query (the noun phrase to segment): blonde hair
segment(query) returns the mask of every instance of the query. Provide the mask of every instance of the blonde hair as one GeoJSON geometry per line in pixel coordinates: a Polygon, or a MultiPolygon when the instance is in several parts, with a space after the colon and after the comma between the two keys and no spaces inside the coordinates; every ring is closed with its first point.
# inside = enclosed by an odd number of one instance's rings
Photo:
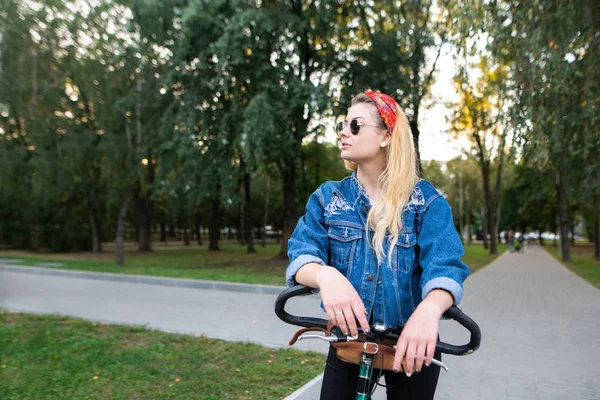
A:
{"type": "MultiPolygon", "coordinates": [[[[379,178],[379,184],[381,199],[371,209],[368,215],[366,225],[368,233],[370,227],[374,232],[373,239],[370,243],[380,261],[383,255],[384,241],[388,233],[392,235],[388,253],[388,261],[390,261],[394,247],[398,241],[399,234],[403,225],[402,216],[404,207],[409,201],[414,188],[419,179],[416,163],[416,154],[411,129],[405,114],[398,104],[396,104],[396,122],[393,130],[387,152],[385,169],[379,178]]],[[[378,119],[384,125],[374,102],[365,94],[361,93],[353,98],[351,104],[354,105],[363,103],[371,104],[378,119]]],[[[354,163],[344,160],[347,169],[356,171],[358,166],[354,163]]]]}

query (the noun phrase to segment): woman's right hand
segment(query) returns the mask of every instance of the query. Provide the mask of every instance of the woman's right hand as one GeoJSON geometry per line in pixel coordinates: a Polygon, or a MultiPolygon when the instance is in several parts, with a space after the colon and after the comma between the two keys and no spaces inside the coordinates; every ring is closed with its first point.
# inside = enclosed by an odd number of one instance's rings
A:
{"type": "Polygon", "coordinates": [[[357,321],[364,332],[369,332],[369,326],[366,316],[367,312],[361,299],[354,287],[343,274],[333,267],[326,266],[321,268],[316,278],[321,295],[323,305],[331,321],[340,328],[345,335],[358,336],[357,321]]]}

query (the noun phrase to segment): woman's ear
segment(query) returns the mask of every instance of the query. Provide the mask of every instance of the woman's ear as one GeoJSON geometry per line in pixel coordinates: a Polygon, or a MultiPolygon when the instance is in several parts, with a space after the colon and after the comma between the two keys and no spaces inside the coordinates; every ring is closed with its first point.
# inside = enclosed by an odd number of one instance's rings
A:
{"type": "Polygon", "coordinates": [[[380,147],[383,148],[389,145],[391,138],[390,134],[388,133],[386,133],[386,134],[382,140],[381,144],[380,142],[380,147]]]}

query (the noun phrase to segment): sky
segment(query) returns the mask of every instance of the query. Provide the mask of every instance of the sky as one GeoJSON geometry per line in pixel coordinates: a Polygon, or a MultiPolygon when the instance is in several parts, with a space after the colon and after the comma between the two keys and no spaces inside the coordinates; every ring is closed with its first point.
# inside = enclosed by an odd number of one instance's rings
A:
{"type": "Polygon", "coordinates": [[[460,98],[453,84],[453,79],[456,69],[455,63],[446,46],[445,51],[440,55],[434,76],[436,80],[431,89],[431,97],[425,101],[429,107],[423,107],[420,112],[419,125],[420,134],[419,145],[422,160],[430,160],[447,161],[460,155],[463,148],[468,148],[468,143],[464,138],[460,139],[455,138],[452,133],[448,133],[449,125],[446,119],[451,115],[446,103],[450,102],[457,102],[460,98]]]}

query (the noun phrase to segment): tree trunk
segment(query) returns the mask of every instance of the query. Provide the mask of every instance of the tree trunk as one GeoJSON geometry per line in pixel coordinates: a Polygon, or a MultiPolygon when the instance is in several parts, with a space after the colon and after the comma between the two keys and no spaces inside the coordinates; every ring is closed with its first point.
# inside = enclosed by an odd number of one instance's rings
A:
{"type": "Polygon", "coordinates": [[[92,233],[92,253],[101,253],[102,251],[101,232],[100,221],[98,220],[96,207],[94,201],[90,200],[87,201],[88,215],[90,220],[90,224],[92,233]]]}
{"type": "MultiPolygon", "coordinates": [[[[141,184],[138,182],[138,187],[134,195],[138,220],[138,251],[143,252],[147,252],[152,251],[151,246],[151,242],[152,202],[149,194],[141,195],[141,184]]],[[[143,84],[142,80],[138,78],[136,86],[137,95],[135,105],[136,140],[135,149],[135,165],[138,169],[141,161],[142,141],[142,104],[141,106],[143,84]]],[[[152,160],[152,152],[150,152],[147,165],[149,177],[148,182],[151,184],[154,178],[154,172],[152,160]]],[[[143,68],[140,63],[140,68],[143,68]]]]}
{"type": "Polygon", "coordinates": [[[166,225],[164,221],[160,223],[160,241],[163,242],[167,242],[167,236],[166,225]]]}
{"type": "Polygon", "coordinates": [[[270,178],[268,174],[266,176],[266,182],[265,201],[264,214],[263,227],[263,231],[262,246],[266,248],[266,228],[268,221],[268,207],[270,191],[270,178]]]}
{"type": "Polygon", "coordinates": [[[188,225],[187,219],[184,210],[183,212],[184,207],[182,205],[182,211],[180,211],[181,219],[181,223],[183,227],[184,246],[190,246],[190,239],[188,225]]]}
{"type": "MultiPolygon", "coordinates": [[[[492,244],[491,249],[491,254],[497,254],[497,237],[498,227],[500,223],[500,213],[501,193],[502,179],[501,181],[504,158],[504,151],[506,140],[506,133],[504,130],[501,135],[501,139],[498,151],[498,162],[496,176],[496,180],[493,197],[492,196],[491,203],[492,211],[491,216],[493,224],[491,232],[491,240],[492,244]],[[494,213],[496,213],[496,218],[494,218],[494,213]]],[[[522,235],[525,231],[525,227],[522,232],[522,235]]],[[[490,173],[489,168],[488,170],[488,176],[490,173]]]]}
{"type": "Polygon", "coordinates": [[[458,172],[459,190],[459,211],[458,215],[459,223],[459,232],[460,238],[464,245],[465,239],[464,241],[463,222],[463,209],[464,211],[463,196],[462,175],[461,171],[458,172]]]}
{"type": "Polygon", "coordinates": [[[557,174],[556,187],[558,198],[558,211],[559,223],[560,237],[561,255],[564,262],[571,262],[570,244],[568,235],[569,231],[569,222],[567,212],[567,197],[565,185],[563,178],[562,163],[559,163],[557,174]]]}
{"type": "MultiPolygon", "coordinates": [[[[35,49],[32,49],[32,59],[31,82],[31,90],[32,88],[31,105],[35,108],[38,104],[38,82],[37,78],[38,62],[39,56],[35,49]]],[[[37,110],[34,111],[37,113],[37,110]]]]}
{"type": "Polygon", "coordinates": [[[496,231],[494,222],[494,203],[491,192],[490,187],[490,170],[489,165],[487,162],[482,168],[483,184],[486,221],[487,228],[489,232],[490,238],[490,254],[493,255],[497,254],[497,250],[496,231]]]}
{"type": "Polygon", "coordinates": [[[467,246],[472,244],[471,235],[471,222],[470,201],[469,188],[467,184],[466,191],[466,240],[467,238],[466,242],[467,246]]]}
{"type": "Polygon", "coordinates": [[[245,226],[247,249],[247,253],[256,253],[254,246],[253,239],[252,218],[251,195],[251,178],[250,173],[244,172],[244,183],[245,205],[245,226]]]}
{"type": "Polygon", "coordinates": [[[487,221],[485,217],[485,206],[481,206],[480,218],[482,222],[483,234],[483,241],[484,249],[489,249],[488,236],[488,230],[487,221]]]}
{"type": "Polygon", "coordinates": [[[282,231],[281,250],[277,258],[282,259],[288,259],[287,253],[288,249],[288,241],[297,223],[296,200],[296,177],[297,173],[294,161],[290,161],[284,168],[280,168],[282,180],[283,192],[283,210],[282,231]]]}
{"type": "Polygon", "coordinates": [[[115,246],[115,263],[119,266],[124,266],[124,243],[125,227],[127,212],[129,204],[131,197],[131,193],[132,192],[128,191],[126,198],[121,208],[118,219],[116,235],[115,246]]]}
{"type": "Polygon", "coordinates": [[[595,256],[596,260],[600,261],[600,210],[599,208],[597,215],[596,234],[594,239],[595,249],[595,256]]]}
{"type": "Polygon", "coordinates": [[[216,193],[212,197],[212,213],[210,222],[209,243],[209,251],[220,251],[219,245],[220,235],[221,221],[221,217],[220,184],[217,184],[216,193]]]}
{"type": "Polygon", "coordinates": [[[415,118],[418,118],[418,112],[410,122],[411,131],[413,138],[416,156],[416,163],[417,173],[420,178],[422,178],[422,166],[420,156],[419,139],[420,133],[418,127],[418,121],[415,120],[415,118]]]}
{"type": "Polygon", "coordinates": [[[240,204],[239,215],[239,228],[237,234],[237,239],[239,243],[241,246],[245,246],[246,244],[245,221],[245,217],[244,204],[242,203],[240,204]]]}
{"type": "Polygon", "coordinates": [[[136,210],[137,214],[139,231],[138,242],[138,252],[151,252],[152,250],[151,246],[152,208],[152,200],[145,196],[143,197],[138,194],[136,197],[136,210]]]}

